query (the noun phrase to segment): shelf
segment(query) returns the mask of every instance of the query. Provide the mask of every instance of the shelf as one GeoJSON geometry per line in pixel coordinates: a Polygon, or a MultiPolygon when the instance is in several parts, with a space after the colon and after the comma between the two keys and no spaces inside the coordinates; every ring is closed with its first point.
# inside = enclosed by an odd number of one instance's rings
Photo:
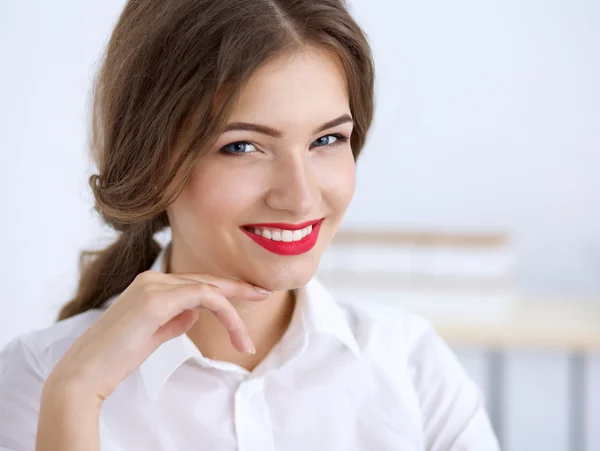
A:
{"type": "Polygon", "coordinates": [[[462,321],[455,319],[450,320],[434,315],[427,316],[441,336],[452,345],[467,346],[478,346],[500,348],[533,348],[562,349],[585,352],[600,352],[600,300],[593,302],[526,300],[520,300],[513,305],[509,312],[496,320],[462,321]]]}

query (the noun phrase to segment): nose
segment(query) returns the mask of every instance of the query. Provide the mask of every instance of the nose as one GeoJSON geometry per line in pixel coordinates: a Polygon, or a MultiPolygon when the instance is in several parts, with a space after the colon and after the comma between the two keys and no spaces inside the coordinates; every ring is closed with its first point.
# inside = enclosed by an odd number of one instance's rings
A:
{"type": "Polygon", "coordinates": [[[303,219],[316,211],[321,201],[321,194],[316,175],[310,166],[309,157],[297,155],[275,162],[273,165],[271,175],[271,182],[266,197],[266,203],[272,209],[288,213],[295,217],[303,219]]]}

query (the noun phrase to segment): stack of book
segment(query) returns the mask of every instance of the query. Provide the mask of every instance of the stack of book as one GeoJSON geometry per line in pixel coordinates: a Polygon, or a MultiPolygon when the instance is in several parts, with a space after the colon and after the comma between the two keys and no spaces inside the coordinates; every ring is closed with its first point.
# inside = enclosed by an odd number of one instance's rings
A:
{"type": "Polygon", "coordinates": [[[328,287],[340,301],[368,303],[379,306],[399,307],[413,312],[435,317],[466,319],[496,318],[509,312],[518,296],[514,276],[515,252],[506,233],[473,233],[413,232],[365,230],[361,231],[340,230],[322,258],[317,275],[328,287]]]}

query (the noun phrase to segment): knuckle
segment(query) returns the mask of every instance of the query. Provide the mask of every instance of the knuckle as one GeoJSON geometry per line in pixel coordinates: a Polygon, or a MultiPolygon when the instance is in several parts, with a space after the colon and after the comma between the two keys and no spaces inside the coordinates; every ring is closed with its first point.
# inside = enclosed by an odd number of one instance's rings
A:
{"type": "Polygon", "coordinates": [[[235,310],[233,306],[222,294],[219,288],[213,285],[207,284],[201,284],[197,289],[200,300],[204,307],[216,312],[223,312],[227,311],[230,307],[235,310]]]}
{"type": "Polygon", "coordinates": [[[199,296],[206,298],[214,299],[219,292],[218,288],[212,285],[203,283],[198,283],[200,284],[195,285],[195,289],[196,289],[199,296]]]}
{"type": "Polygon", "coordinates": [[[154,271],[148,270],[137,275],[134,280],[138,283],[144,284],[148,283],[154,279],[154,271]]]}

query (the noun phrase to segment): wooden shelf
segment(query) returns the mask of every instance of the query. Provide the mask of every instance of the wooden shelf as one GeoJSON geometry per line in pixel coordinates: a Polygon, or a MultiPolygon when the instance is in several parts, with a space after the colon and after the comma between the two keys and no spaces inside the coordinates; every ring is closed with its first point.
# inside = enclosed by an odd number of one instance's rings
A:
{"type": "Polygon", "coordinates": [[[357,245],[411,245],[425,247],[448,247],[471,248],[502,248],[509,245],[509,235],[505,233],[459,233],[443,232],[403,231],[383,229],[379,230],[375,229],[371,230],[359,229],[355,230],[349,229],[342,229],[338,231],[333,240],[333,245],[345,244],[357,245]]]}
{"type": "Polygon", "coordinates": [[[500,348],[534,348],[561,349],[585,352],[600,352],[600,300],[593,302],[524,300],[517,302],[507,315],[496,320],[470,321],[449,320],[433,316],[428,317],[440,335],[452,345],[467,346],[478,346],[500,348]]]}
{"type": "MultiPolygon", "coordinates": [[[[373,298],[398,299],[397,307],[420,314],[432,322],[440,335],[452,345],[492,347],[497,348],[536,348],[561,349],[588,352],[600,352],[600,299],[583,301],[571,300],[521,299],[514,286],[512,272],[501,273],[494,278],[428,277],[421,277],[411,268],[402,270],[390,265],[389,271],[364,271],[354,268],[352,274],[344,270],[344,265],[333,265],[329,272],[320,276],[330,288],[340,287],[346,290],[342,295],[351,297],[354,287],[360,290],[357,298],[369,297],[369,287],[375,287],[384,294],[374,294],[373,298]],[[422,306],[418,295],[415,302],[410,301],[415,293],[426,300],[431,299],[430,305],[422,306]],[[436,303],[439,295],[442,303],[439,310],[436,303]],[[502,293],[506,293],[507,302],[503,303],[502,293]],[[461,302],[461,294],[466,299],[461,302]],[[422,307],[423,311],[415,310],[422,307]]],[[[508,232],[475,232],[417,231],[390,229],[343,229],[338,231],[331,245],[366,247],[394,249],[405,247],[429,251],[438,249],[442,252],[478,251],[495,253],[504,251],[511,252],[512,244],[508,232]]],[[[430,270],[425,261],[418,270],[430,270]]]]}

